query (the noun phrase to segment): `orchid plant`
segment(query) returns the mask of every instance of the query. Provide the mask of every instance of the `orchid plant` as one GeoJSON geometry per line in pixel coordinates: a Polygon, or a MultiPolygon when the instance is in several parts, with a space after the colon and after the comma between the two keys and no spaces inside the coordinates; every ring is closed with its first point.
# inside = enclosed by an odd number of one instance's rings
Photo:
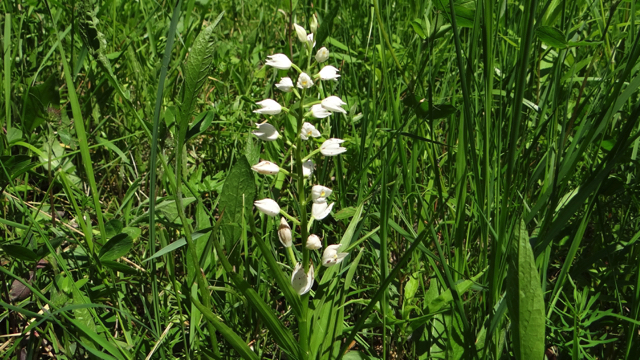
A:
{"type": "Polygon", "coordinates": [[[345,103],[339,96],[325,94],[332,86],[325,86],[323,82],[336,82],[340,76],[339,69],[331,65],[322,65],[328,61],[331,52],[324,46],[314,53],[314,39],[317,23],[314,16],[311,26],[312,32],[308,34],[304,26],[293,24],[294,33],[301,44],[299,54],[300,65],[296,65],[287,55],[280,53],[267,56],[265,64],[277,70],[288,72],[275,85],[277,99],[265,99],[256,103],[260,107],[253,112],[269,118],[259,121],[252,134],[261,141],[270,142],[284,136],[284,143],[291,147],[292,163],[288,164],[288,158],[283,155],[278,164],[272,161],[262,161],[252,166],[252,170],[263,175],[276,175],[281,172],[292,178],[297,196],[293,199],[263,199],[253,202],[258,211],[270,217],[281,216],[278,227],[277,234],[291,264],[291,287],[301,297],[303,309],[299,319],[299,341],[303,354],[308,354],[308,330],[306,321],[310,294],[317,272],[314,268],[314,263],[329,267],[342,262],[349,253],[340,251],[341,244],[334,244],[323,247],[321,236],[309,233],[314,221],[321,221],[330,215],[335,205],[328,200],[334,191],[328,187],[314,182],[313,172],[315,165],[314,158],[318,156],[331,157],[345,153],[344,140],[335,138],[322,139],[321,129],[328,121],[328,117],[346,114],[345,103]],[[288,138],[278,132],[276,116],[294,115],[296,120],[295,138],[288,138]],[[299,209],[297,214],[287,214],[287,209],[299,209]],[[293,223],[299,231],[295,235],[289,222],[293,223]],[[297,206],[285,206],[296,200],[297,206]],[[293,93],[293,96],[279,96],[279,94],[293,93]],[[322,256],[312,254],[316,251],[322,251],[322,256]],[[293,247],[299,248],[298,252],[293,251],[293,247]],[[289,98],[291,103],[284,104],[289,98]]]}

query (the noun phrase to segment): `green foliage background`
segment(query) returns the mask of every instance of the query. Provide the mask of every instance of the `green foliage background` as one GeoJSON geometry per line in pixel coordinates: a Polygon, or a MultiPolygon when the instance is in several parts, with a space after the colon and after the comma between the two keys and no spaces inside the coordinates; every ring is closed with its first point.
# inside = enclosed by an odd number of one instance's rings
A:
{"type": "MultiPolygon", "coordinates": [[[[8,1],[0,3],[3,58],[0,148],[0,281],[0,335],[0,358],[115,359],[233,358],[334,359],[537,359],[541,358],[604,359],[636,359],[640,342],[640,235],[638,169],[640,98],[640,9],[634,0],[410,1],[348,0],[290,1],[8,1]],[[326,45],[342,77],[332,90],[347,103],[347,115],[333,114],[319,129],[325,137],[345,138],[348,153],[316,163],[315,180],[334,189],[335,213],[312,228],[327,244],[343,242],[351,253],[342,265],[318,274],[309,305],[311,334],[307,344],[301,345],[295,320],[304,307],[288,285],[289,266],[276,234],[278,221],[254,213],[251,198],[295,198],[294,182],[281,173],[275,177],[253,176],[248,167],[261,159],[276,160],[291,147],[282,141],[265,144],[250,135],[255,124],[265,119],[252,112],[258,100],[283,97],[274,87],[282,74],[263,65],[268,54],[285,53],[295,60],[299,55],[286,29],[291,20],[308,27],[312,13],[320,19],[316,49],[326,45]]],[[[296,135],[295,120],[282,116],[279,128],[290,137],[296,135]]]]}

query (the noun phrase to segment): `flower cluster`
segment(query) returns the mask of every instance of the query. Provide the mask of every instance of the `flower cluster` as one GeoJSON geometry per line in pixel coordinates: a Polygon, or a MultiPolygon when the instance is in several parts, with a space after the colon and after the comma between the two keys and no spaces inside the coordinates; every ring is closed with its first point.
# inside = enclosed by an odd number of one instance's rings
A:
{"type": "MultiPolygon", "coordinates": [[[[300,51],[300,61],[306,63],[305,70],[293,63],[287,55],[279,53],[267,56],[266,65],[282,71],[295,70],[297,77],[295,81],[289,76],[281,77],[275,88],[282,93],[293,93],[300,105],[289,107],[297,110],[297,134],[295,139],[287,139],[286,144],[293,145],[294,167],[292,174],[272,161],[262,161],[252,166],[252,170],[264,175],[275,175],[282,172],[295,178],[298,184],[298,197],[301,221],[287,214],[274,199],[264,198],[253,203],[259,211],[273,218],[282,213],[277,233],[279,240],[289,253],[292,263],[296,263],[291,278],[291,285],[297,293],[302,295],[310,291],[314,281],[314,266],[309,260],[309,252],[322,249],[323,245],[322,240],[317,234],[307,234],[313,221],[322,221],[332,212],[334,205],[327,200],[332,194],[332,189],[322,185],[312,185],[309,193],[309,187],[315,164],[311,158],[319,153],[324,156],[336,156],[348,151],[342,145],[346,140],[334,138],[325,139],[315,150],[309,150],[323,135],[312,121],[320,121],[334,114],[347,114],[343,106],[347,104],[338,96],[323,96],[325,89],[320,82],[337,81],[340,76],[337,68],[331,65],[321,65],[329,60],[330,51],[324,46],[313,55],[315,44],[314,34],[317,29],[317,22],[314,17],[311,26],[312,32],[308,34],[302,25],[294,24],[294,32],[306,51],[300,51]],[[296,259],[292,248],[295,238],[287,218],[300,227],[300,236],[302,243],[303,263],[296,259]],[[306,220],[307,193],[311,195],[311,216],[306,220]],[[311,91],[315,88],[322,88],[314,98],[311,91]],[[319,70],[311,72],[316,66],[319,70]],[[310,60],[315,58],[315,64],[310,60]]],[[[290,112],[289,108],[281,105],[278,101],[268,98],[256,103],[260,108],[253,113],[271,116],[290,112]]],[[[339,252],[340,243],[325,247],[320,264],[327,267],[340,263],[349,253],[339,252]]],[[[258,139],[267,142],[276,141],[281,136],[276,127],[266,121],[257,124],[257,129],[252,132],[258,139]]],[[[283,102],[293,97],[282,95],[283,102]]]]}

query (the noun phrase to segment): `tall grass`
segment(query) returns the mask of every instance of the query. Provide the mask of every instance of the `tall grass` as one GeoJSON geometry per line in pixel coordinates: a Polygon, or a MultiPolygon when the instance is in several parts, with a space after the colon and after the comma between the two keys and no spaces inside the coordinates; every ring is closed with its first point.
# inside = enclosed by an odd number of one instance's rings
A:
{"type": "MultiPolygon", "coordinates": [[[[640,10],[635,1],[370,1],[174,1],[165,3],[87,0],[71,2],[2,2],[3,92],[0,149],[1,239],[0,358],[118,359],[233,358],[332,359],[492,359],[511,358],[636,359],[640,313],[638,161],[640,100],[640,10]],[[288,27],[291,23],[308,24],[315,13],[319,20],[316,50],[325,45],[332,53],[328,63],[340,69],[340,82],[324,85],[321,91],[344,99],[348,113],[316,123],[323,136],[345,139],[348,152],[338,157],[317,158],[313,181],[334,189],[335,211],[322,222],[314,221],[309,229],[327,244],[342,243],[349,257],[337,266],[320,270],[320,256],[306,250],[297,237],[292,255],[281,248],[275,222],[254,212],[251,198],[298,198],[306,183],[284,175],[254,178],[248,168],[261,160],[288,159],[289,172],[302,142],[259,142],[250,133],[264,118],[253,113],[255,102],[267,98],[288,99],[273,87],[284,74],[265,66],[266,55],[284,53],[296,60],[304,57],[288,27]],[[309,294],[298,296],[290,286],[291,256],[316,265],[316,283],[309,294]]],[[[284,138],[297,136],[298,119],[280,114],[276,121],[284,138]]],[[[306,214],[308,210],[290,202],[287,214],[306,214]]]]}

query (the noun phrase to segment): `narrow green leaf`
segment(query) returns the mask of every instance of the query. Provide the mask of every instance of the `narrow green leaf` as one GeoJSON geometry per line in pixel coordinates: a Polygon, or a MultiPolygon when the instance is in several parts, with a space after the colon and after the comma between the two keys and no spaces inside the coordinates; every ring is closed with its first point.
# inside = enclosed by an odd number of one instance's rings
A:
{"type": "Polygon", "coordinates": [[[519,360],[542,359],[545,348],[545,316],[544,311],[545,307],[539,275],[536,266],[532,248],[531,248],[525,222],[521,219],[520,227],[516,229],[514,244],[508,256],[510,269],[507,273],[507,293],[506,298],[510,316],[513,323],[512,329],[515,358],[519,360]]]}
{"type": "Polygon", "coordinates": [[[36,253],[29,249],[20,245],[2,245],[2,250],[9,256],[20,260],[27,261],[36,261],[39,259],[36,253]]]}

